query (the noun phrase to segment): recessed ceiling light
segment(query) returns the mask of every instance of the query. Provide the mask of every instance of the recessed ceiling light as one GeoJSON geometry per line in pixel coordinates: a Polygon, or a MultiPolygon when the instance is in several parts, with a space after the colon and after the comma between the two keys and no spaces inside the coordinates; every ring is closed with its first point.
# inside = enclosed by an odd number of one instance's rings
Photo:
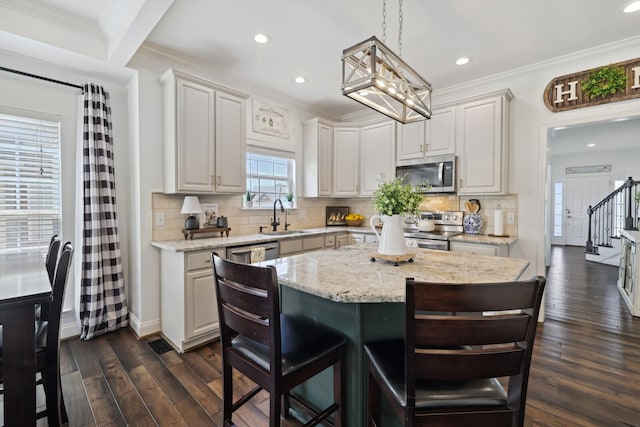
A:
{"type": "Polygon", "coordinates": [[[306,78],[302,76],[297,76],[299,77],[295,77],[294,81],[297,83],[301,84],[306,82],[307,80],[306,78]]]}
{"type": "Polygon", "coordinates": [[[466,57],[462,57],[457,60],[456,59],[456,64],[459,65],[464,65],[469,63],[470,62],[470,58],[466,57]]]}
{"type": "Polygon", "coordinates": [[[596,146],[596,144],[594,143],[590,143],[586,145],[588,146],[587,147],[591,148],[596,146]]]}
{"type": "Polygon", "coordinates": [[[267,34],[258,33],[260,34],[256,34],[254,37],[255,42],[259,44],[265,44],[269,42],[270,40],[269,36],[265,35],[267,34]]]}
{"type": "Polygon", "coordinates": [[[626,13],[632,13],[637,11],[640,10],[640,1],[633,1],[625,6],[623,10],[626,13]]]}

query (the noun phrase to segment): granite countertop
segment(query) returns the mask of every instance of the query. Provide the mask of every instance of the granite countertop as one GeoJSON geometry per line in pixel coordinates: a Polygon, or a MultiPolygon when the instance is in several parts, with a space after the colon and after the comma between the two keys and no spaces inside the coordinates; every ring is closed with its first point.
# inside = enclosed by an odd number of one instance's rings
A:
{"type": "Polygon", "coordinates": [[[640,243],[640,231],[636,230],[623,230],[625,229],[621,230],[621,234],[631,240],[637,243],[640,243]]]}
{"type": "Polygon", "coordinates": [[[284,234],[259,233],[247,235],[203,238],[171,240],[167,241],[153,241],[152,246],[162,249],[178,252],[185,252],[225,247],[255,244],[297,238],[348,232],[366,232],[366,230],[373,233],[369,227],[352,227],[341,226],[337,227],[323,227],[300,230],[291,230],[284,234]]]}
{"type": "Polygon", "coordinates": [[[501,237],[492,236],[486,235],[475,235],[463,233],[459,235],[451,237],[450,240],[453,241],[457,241],[473,243],[481,244],[494,245],[502,246],[511,245],[516,242],[517,238],[515,236],[501,237]]]}
{"type": "Polygon", "coordinates": [[[371,257],[377,250],[377,243],[356,244],[335,249],[321,250],[259,263],[261,265],[274,265],[277,270],[280,284],[332,301],[347,303],[365,303],[404,302],[405,278],[412,277],[420,281],[454,282],[465,282],[476,283],[518,280],[529,264],[527,260],[515,258],[508,258],[422,249],[415,249],[414,262],[401,262],[399,266],[382,259],[371,262],[371,257]]]}

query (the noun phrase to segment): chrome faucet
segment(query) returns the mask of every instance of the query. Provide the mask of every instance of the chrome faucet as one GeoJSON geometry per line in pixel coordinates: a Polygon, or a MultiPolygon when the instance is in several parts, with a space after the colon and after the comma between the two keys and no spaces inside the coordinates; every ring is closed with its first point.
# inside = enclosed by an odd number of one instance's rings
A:
{"type": "Polygon", "coordinates": [[[276,217],[276,206],[279,201],[280,203],[280,208],[281,212],[285,212],[282,202],[279,198],[274,201],[273,210],[273,216],[272,221],[270,225],[273,227],[272,230],[273,232],[277,231],[277,226],[280,225],[280,224],[276,217]]]}

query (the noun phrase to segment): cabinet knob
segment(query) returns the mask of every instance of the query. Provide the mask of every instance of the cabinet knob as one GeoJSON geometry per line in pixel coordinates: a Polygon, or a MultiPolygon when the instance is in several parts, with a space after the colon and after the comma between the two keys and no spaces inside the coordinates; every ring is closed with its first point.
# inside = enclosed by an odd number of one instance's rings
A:
{"type": "Polygon", "coordinates": [[[217,185],[221,185],[221,176],[218,176],[217,179],[217,185]]]}

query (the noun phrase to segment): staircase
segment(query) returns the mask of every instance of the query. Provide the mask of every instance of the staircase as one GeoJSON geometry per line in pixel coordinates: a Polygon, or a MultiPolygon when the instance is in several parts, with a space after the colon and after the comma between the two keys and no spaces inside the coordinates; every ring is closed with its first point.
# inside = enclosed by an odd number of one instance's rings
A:
{"type": "Polygon", "coordinates": [[[630,176],[627,181],[597,204],[588,208],[587,212],[589,217],[588,238],[586,245],[586,260],[617,266],[619,262],[620,244],[619,246],[620,231],[624,229],[638,230],[638,205],[640,201],[640,181],[634,181],[630,176]]]}

